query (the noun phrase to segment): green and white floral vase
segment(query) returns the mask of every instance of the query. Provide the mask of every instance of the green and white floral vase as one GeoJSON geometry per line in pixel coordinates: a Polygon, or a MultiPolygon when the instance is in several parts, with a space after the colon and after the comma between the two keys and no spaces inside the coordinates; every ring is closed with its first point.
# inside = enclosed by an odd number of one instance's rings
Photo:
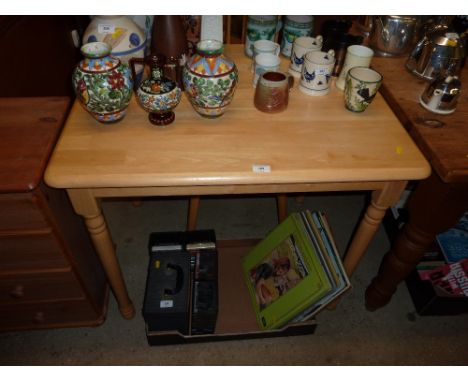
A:
{"type": "Polygon", "coordinates": [[[229,58],[223,54],[223,43],[215,40],[202,40],[197,45],[197,51],[187,62],[184,68],[183,75],[183,81],[186,93],[193,107],[200,115],[210,118],[215,118],[223,115],[233,98],[238,81],[238,70],[234,62],[229,58]]]}
{"type": "Polygon", "coordinates": [[[108,44],[101,42],[95,42],[82,45],[81,52],[85,57],[75,68],[72,75],[72,82],[75,93],[78,99],[86,110],[95,118],[100,122],[105,123],[116,122],[122,119],[125,115],[131,98],[133,83],[128,65],[121,63],[119,59],[110,55],[111,48],[108,44]]]}

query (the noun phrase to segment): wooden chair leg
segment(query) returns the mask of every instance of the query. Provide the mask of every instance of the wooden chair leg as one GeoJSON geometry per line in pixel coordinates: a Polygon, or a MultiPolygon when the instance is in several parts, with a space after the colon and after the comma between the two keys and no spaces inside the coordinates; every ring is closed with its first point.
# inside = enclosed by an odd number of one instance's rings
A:
{"type": "Polygon", "coordinates": [[[279,223],[280,223],[286,219],[288,212],[288,207],[287,209],[288,202],[287,195],[285,194],[279,194],[276,196],[277,202],[277,207],[278,219],[279,223]]]}
{"type": "Polygon", "coordinates": [[[187,223],[187,231],[192,231],[196,229],[198,214],[199,205],[200,201],[200,197],[198,196],[191,196],[189,202],[188,216],[187,223]]]}

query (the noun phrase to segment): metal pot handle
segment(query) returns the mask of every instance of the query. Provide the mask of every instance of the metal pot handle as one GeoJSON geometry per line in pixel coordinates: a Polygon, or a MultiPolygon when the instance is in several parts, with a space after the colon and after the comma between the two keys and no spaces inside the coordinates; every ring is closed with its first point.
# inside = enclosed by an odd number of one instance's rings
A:
{"type": "Polygon", "coordinates": [[[412,51],[410,55],[410,57],[416,59],[417,61],[421,53],[422,49],[425,44],[426,40],[424,37],[423,39],[418,42],[412,51]]]}

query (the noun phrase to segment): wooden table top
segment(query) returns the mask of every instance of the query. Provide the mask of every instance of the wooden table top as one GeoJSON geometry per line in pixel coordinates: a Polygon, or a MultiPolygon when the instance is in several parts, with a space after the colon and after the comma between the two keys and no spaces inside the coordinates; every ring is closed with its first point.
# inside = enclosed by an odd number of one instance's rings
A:
{"type": "MultiPolygon", "coordinates": [[[[195,112],[185,96],[175,110],[176,122],[163,129],[151,124],[133,96],[127,115],[123,121],[108,126],[97,122],[75,102],[45,174],[47,184],[60,188],[92,188],[215,185],[286,184],[328,182],[355,182],[423,179],[430,174],[430,166],[382,97],[378,95],[367,110],[360,114],[347,111],[344,106],[343,93],[333,87],[329,95],[318,97],[308,96],[299,91],[297,81],[291,91],[288,109],[280,114],[266,114],[259,111],[253,105],[254,89],[251,84],[250,59],[244,56],[243,45],[226,46],[225,53],[234,60],[239,69],[239,83],[232,103],[222,117],[215,119],[205,119],[195,112]],[[270,172],[255,172],[254,165],[270,166],[270,172]]],[[[287,70],[288,63],[284,58],[281,69],[287,70]]]]}
{"type": "Polygon", "coordinates": [[[0,97],[0,193],[21,192],[28,192],[37,187],[42,178],[48,160],[56,142],[70,106],[70,97],[0,97]]]}
{"type": "Polygon", "coordinates": [[[375,57],[372,62],[372,66],[383,74],[384,80],[381,92],[431,164],[434,170],[444,182],[468,182],[468,68],[466,64],[461,76],[462,84],[462,93],[458,101],[458,105],[455,112],[449,115],[440,115],[428,111],[420,105],[419,98],[428,83],[416,77],[406,70],[405,65],[406,57],[398,58],[389,58],[375,57]],[[436,128],[428,126],[432,119],[444,123],[443,128],[436,128]]]}

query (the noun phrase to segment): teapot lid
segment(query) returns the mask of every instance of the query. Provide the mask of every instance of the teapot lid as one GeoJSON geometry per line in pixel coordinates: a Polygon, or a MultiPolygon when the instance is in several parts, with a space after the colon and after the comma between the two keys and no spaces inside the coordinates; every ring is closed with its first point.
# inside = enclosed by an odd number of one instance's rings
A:
{"type": "Polygon", "coordinates": [[[459,34],[454,32],[450,32],[446,30],[436,30],[429,36],[429,40],[432,40],[436,45],[450,47],[455,48],[459,47],[463,47],[463,38],[461,38],[459,34]]]}

